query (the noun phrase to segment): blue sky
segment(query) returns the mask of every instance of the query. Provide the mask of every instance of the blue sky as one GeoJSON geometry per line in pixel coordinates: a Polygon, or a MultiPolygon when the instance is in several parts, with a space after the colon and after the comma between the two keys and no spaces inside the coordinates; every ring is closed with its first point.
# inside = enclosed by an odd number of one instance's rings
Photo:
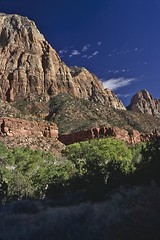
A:
{"type": "Polygon", "coordinates": [[[106,83],[103,84],[114,91],[127,106],[132,95],[137,91],[142,89],[146,89],[156,98],[160,98],[160,6],[160,0],[83,0],[79,1],[73,0],[47,0],[43,1],[33,0],[0,0],[0,11],[7,13],[14,13],[26,16],[36,22],[36,25],[47,40],[56,50],[67,65],[71,66],[75,65],[85,67],[95,74],[106,83]]]}

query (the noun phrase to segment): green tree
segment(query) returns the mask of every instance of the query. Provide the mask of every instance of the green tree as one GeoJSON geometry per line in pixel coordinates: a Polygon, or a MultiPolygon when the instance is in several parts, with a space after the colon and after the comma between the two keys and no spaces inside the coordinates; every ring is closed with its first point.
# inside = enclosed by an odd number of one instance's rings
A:
{"type": "Polygon", "coordinates": [[[132,164],[132,152],[130,148],[122,141],[111,138],[106,138],[104,139],[96,139],[89,141],[77,143],[67,146],[64,153],[67,158],[74,163],[77,170],[77,174],[75,177],[75,185],[80,186],[86,189],[99,194],[104,191],[109,179],[110,183],[114,177],[118,183],[119,179],[117,178],[121,175],[129,174],[134,168],[132,164]]]}
{"type": "Polygon", "coordinates": [[[141,162],[137,165],[137,168],[140,175],[141,173],[141,178],[143,178],[143,181],[146,181],[154,179],[159,181],[160,179],[160,135],[155,131],[150,137],[149,141],[147,142],[145,147],[142,146],[141,155],[142,153],[142,158],[141,162]]]}

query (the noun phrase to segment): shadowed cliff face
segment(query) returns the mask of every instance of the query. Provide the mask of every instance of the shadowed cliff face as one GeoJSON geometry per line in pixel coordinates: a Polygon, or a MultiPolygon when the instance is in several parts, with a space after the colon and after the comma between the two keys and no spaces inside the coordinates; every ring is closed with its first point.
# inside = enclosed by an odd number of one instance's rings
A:
{"type": "Polygon", "coordinates": [[[146,113],[156,117],[160,118],[160,99],[154,99],[152,95],[146,90],[142,90],[137,93],[132,97],[130,105],[128,107],[129,110],[136,112],[146,113]]]}
{"type": "Polygon", "coordinates": [[[16,101],[20,99],[28,98],[29,100],[44,101],[49,101],[50,96],[54,96],[60,93],[69,93],[77,97],[102,103],[104,103],[108,106],[112,106],[121,109],[125,109],[122,103],[112,94],[110,90],[105,91],[102,84],[97,77],[84,68],[76,68],[78,67],[71,68],[67,67],[61,60],[54,49],[49,44],[38,30],[33,22],[24,17],[16,15],[8,15],[0,13],[0,99],[10,101],[16,101]],[[113,104],[111,103],[113,98],[113,104]]]}

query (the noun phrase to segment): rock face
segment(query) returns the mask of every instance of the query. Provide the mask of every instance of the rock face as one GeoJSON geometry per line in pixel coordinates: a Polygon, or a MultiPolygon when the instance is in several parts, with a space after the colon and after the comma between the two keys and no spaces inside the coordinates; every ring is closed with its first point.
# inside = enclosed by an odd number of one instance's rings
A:
{"type": "Polygon", "coordinates": [[[0,118],[0,135],[6,137],[4,136],[15,137],[21,137],[25,138],[30,137],[44,137],[48,138],[57,139],[58,137],[58,130],[56,125],[54,124],[48,124],[44,122],[40,122],[30,121],[22,119],[14,118],[0,118]]]}
{"type": "Polygon", "coordinates": [[[128,107],[129,110],[136,112],[146,113],[156,117],[160,118],[160,99],[154,99],[150,93],[146,90],[142,90],[137,93],[132,97],[130,105],[128,107]]]}
{"type": "Polygon", "coordinates": [[[28,147],[35,150],[36,149],[45,151],[49,151],[58,156],[60,156],[60,154],[62,150],[65,146],[58,140],[58,130],[56,124],[51,123],[50,125],[49,123],[42,121],[31,121],[23,119],[17,118],[7,118],[2,117],[4,118],[0,118],[0,142],[2,142],[6,145],[11,148],[14,147],[28,147]]]}
{"type": "Polygon", "coordinates": [[[75,67],[71,68],[67,67],[61,60],[54,49],[49,44],[38,30],[33,22],[24,17],[16,15],[8,15],[0,13],[0,98],[5,101],[6,100],[10,102],[26,98],[30,100],[43,101],[48,101],[51,96],[55,96],[59,93],[68,93],[77,97],[102,103],[106,103],[107,106],[112,106],[116,108],[125,109],[124,105],[114,97],[110,90],[104,90],[103,86],[96,76],[91,73],[84,68],[79,68],[75,67]],[[112,105],[112,97],[115,99],[112,105]]]}
{"type": "Polygon", "coordinates": [[[144,136],[137,131],[135,130],[133,130],[129,132],[123,129],[121,129],[117,127],[114,128],[110,127],[104,127],[102,128],[94,128],[87,130],[78,131],[70,134],[59,135],[59,140],[66,145],[68,145],[76,142],[85,141],[91,139],[102,137],[114,137],[117,139],[123,140],[128,143],[133,144],[135,144],[145,140],[145,136],[144,136]]]}
{"type": "Polygon", "coordinates": [[[116,109],[121,109],[125,110],[125,108],[124,108],[122,103],[118,98],[112,91],[107,88],[105,90],[107,97],[107,101],[108,101],[110,106],[114,107],[116,109]]]}

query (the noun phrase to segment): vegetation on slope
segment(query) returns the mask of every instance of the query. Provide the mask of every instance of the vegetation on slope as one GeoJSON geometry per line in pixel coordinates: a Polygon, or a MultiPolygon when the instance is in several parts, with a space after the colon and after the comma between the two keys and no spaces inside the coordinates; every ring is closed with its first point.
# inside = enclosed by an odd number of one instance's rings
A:
{"type": "Polygon", "coordinates": [[[59,94],[51,99],[49,106],[49,110],[50,112],[47,118],[50,121],[54,121],[58,126],[60,133],[69,133],[74,132],[80,130],[89,129],[93,127],[107,126],[109,125],[114,127],[115,126],[128,130],[132,130],[135,129],[143,133],[151,133],[155,129],[160,130],[160,119],[151,116],[146,114],[136,113],[130,111],[124,110],[118,110],[111,108],[106,107],[105,105],[82,99],[76,98],[68,94],[59,94]]]}

